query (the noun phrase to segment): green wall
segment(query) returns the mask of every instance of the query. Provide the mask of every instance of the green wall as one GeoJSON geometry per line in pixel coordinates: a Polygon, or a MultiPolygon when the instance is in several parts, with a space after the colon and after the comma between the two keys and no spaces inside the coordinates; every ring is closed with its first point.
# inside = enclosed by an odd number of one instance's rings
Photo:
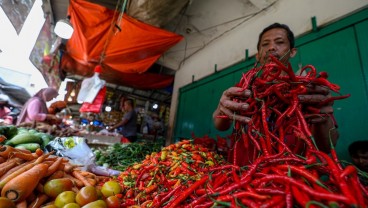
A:
{"type": "MultiPolygon", "coordinates": [[[[339,126],[340,137],[336,148],[340,159],[350,160],[346,149],[350,143],[356,140],[368,140],[368,126],[365,121],[368,116],[368,88],[367,84],[368,76],[368,9],[365,9],[352,15],[326,26],[319,28],[315,31],[297,38],[296,43],[298,50],[297,56],[292,59],[293,68],[296,70],[299,65],[313,64],[318,71],[327,71],[329,75],[329,80],[341,86],[341,94],[351,94],[351,97],[347,99],[336,101],[334,105],[335,112],[335,116],[339,126]]],[[[214,71],[212,75],[192,83],[179,89],[179,103],[173,140],[177,141],[182,138],[190,138],[192,133],[199,136],[208,135],[215,138],[217,135],[226,136],[230,134],[231,130],[224,132],[219,132],[213,127],[212,118],[212,114],[217,105],[223,91],[239,81],[242,73],[246,71],[254,65],[254,56],[246,61],[235,65],[219,72],[214,71]]]]}

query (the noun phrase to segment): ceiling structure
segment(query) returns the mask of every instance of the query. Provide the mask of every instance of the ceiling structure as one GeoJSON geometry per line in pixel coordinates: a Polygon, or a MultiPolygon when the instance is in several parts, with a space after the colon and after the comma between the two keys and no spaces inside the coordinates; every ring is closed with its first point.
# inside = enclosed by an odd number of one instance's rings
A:
{"type": "MultiPolygon", "coordinates": [[[[137,0],[133,1],[129,0],[90,0],[88,1],[113,10],[118,10],[125,8],[126,14],[145,23],[183,36],[184,40],[180,42],[163,54],[159,60],[148,69],[148,72],[157,73],[165,75],[174,75],[176,70],[180,70],[180,66],[192,56],[196,53],[233,29],[238,25],[250,19],[262,9],[275,2],[275,0],[230,0],[225,2],[221,0],[137,0]]],[[[164,89],[146,90],[148,89],[141,90],[128,86],[121,85],[118,81],[106,80],[111,86],[119,90],[134,97],[139,97],[168,104],[171,100],[171,94],[170,90],[164,89]]],[[[54,25],[58,20],[67,18],[69,2],[68,0],[48,0],[50,1],[54,25]]],[[[80,74],[67,73],[67,78],[78,79],[84,79],[80,74]]]]}

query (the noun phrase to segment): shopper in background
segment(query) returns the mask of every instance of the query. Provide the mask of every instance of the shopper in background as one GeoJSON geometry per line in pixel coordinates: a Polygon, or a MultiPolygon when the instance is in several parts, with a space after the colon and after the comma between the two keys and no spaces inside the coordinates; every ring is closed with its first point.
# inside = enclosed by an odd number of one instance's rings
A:
{"type": "Polygon", "coordinates": [[[9,99],[9,97],[8,96],[4,94],[0,94],[0,125],[9,125],[13,124],[13,117],[10,115],[11,111],[8,107],[9,99]]]}
{"type": "Polygon", "coordinates": [[[17,123],[17,125],[24,122],[30,122],[34,121],[45,122],[51,124],[57,124],[61,122],[61,119],[57,117],[53,114],[49,114],[46,102],[50,101],[58,96],[58,91],[55,89],[50,87],[48,88],[44,88],[40,90],[32,97],[25,103],[19,116],[17,123]]]}
{"type": "Polygon", "coordinates": [[[354,165],[361,170],[367,172],[368,174],[368,140],[364,140],[366,141],[356,141],[349,145],[348,151],[354,165]]]}
{"type": "Polygon", "coordinates": [[[124,99],[123,97],[121,107],[124,112],[124,114],[122,120],[117,124],[111,127],[109,130],[110,131],[117,129],[121,126],[119,134],[120,133],[131,142],[135,142],[137,139],[137,113],[135,112],[134,105],[134,101],[131,99],[124,99]]]}
{"type": "MultiPolygon", "coordinates": [[[[271,61],[268,54],[271,54],[277,58],[287,66],[289,63],[289,59],[295,56],[298,50],[294,47],[294,35],[287,25],[275,23],[265,28],[260,34],[257,46],[258,51],[256,55],[256,59],[259,64],[263,65],[271,61]]],[[[230,128],[234,119],[245,124],[250,121],[250,118],[236,113],[238,111],[246,111],[249,105],[245,103],[234,101],[234,98],[245,100],[253,93],[249,90],[243,90],[239,87],[231,87],[224,91],[219,101],[218,107],[213,114],[214,125],[219,130],[226,130],[230,128]],[[229,119],[220,117],[226,115],[229,119]]],[[[330,137],[333,145],[336,145],[338,134],[335,121],[333,115],[333,102],[332,102],[320,107],[321,112],[325,113],[330,116],[315,118],[311,119],[309,125],[316,142],[319,149],[326,152],[330,152],[330,137]]],[[[325,88],[313,85],[307,90],[309,94],[299,96],[299,100],[304,106],[309,105],[315,106],[317,104],[331,96],[329,90],[325,88]]],[[[248,154],[253,151],[255,147],[250,147],[245,151],[248,154]]],[[[295,142],[291,139],[287,142],[287,145],[294,145],[295,142]]]]}
{"type": "Polygon", "coordinates": [[[358,174],[359,179],[361,183],[365,186],[368,186],[368,176],[367,178],[368,172],[368,140],[362,140],[360,141],[356,141],[350,144],[348,148],[349,154],[351,158],[353,165],[354,165],[361,171],[363,171],[367,174],[358,174]]]}

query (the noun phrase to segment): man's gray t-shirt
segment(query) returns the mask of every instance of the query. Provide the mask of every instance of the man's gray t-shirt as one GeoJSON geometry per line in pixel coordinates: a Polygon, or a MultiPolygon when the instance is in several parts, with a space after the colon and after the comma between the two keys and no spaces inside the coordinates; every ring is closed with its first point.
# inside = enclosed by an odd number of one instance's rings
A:
{"type": "Polygon", "coordinates": [[[135,136],[137,135],[137,115],[135,111],[133,110],[129,112],[127,112],[125,113],[122,119],[125,119],[129,121],[124,125],[122,126],[121,133],[124,137],[135,136]]]}

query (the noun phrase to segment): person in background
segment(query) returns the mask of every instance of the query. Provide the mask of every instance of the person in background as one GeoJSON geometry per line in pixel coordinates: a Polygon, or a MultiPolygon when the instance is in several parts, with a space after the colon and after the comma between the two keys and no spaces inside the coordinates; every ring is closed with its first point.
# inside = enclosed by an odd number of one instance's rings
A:
{"type": "Polygon", "coordinates": [[[356,141],[349,145],[348,149],[349,153],[350,156],[354,165],[361,170],[368,173],[368,140],[364,140],[366,141],[356,141]]]}
{"type": "Polygon", "coordinates": [[[47,107],[46,102],[50,101],[58,96],[58,92],[55,88],[47,87],[49,88],[44,88],[40,90],[32,97],[25,103],[20,114],[18,118],[17,125],[24,122],[33,122],[31,121],[45,122],[51,124],[57,124],[61,122],[61,119],[59,118],[55,115],[48,112],[48,108],[47,107]]]}
{"type": "Polygon", "coordinates": [[[120,133],[131,142],[135,142],[137,139],[137,113],[135,112],[134,105],[134,101],[131,99],[124,99],[123,97],[122,101],[123,101],[120,107],[121,107],[124,112],[124,114],[122,120],[118,123],[110,128],[109,131],[111,131],[117,129],[121,126],[121,131],[118,133],[120,133]]]}
{"type": "Polygon", "coordinates": [[[9,125],[13,124],[13,117],[10,115],[11,111],[8,107],[9,98],[8,96],[4,94],[0,94],[0,125],[9,125]]]}
{"type": "Polygon", "coordinates": [[[353,165],[355,165],[360,171],[364,171],[366,173],[364,174],[358,174],[359,179],[361,183],[365,186],[368,186],[368,176],[367,178],[368,172],[368,140],[362,140],[360,141],[356,141],[350,144],[348,148],[348,151],[352,161],[353,165]]]}
{"type": "MultiPolygon", "coordinates": [[[[289,63],[289,59],[295,56],[298,50],[294,47],[294,37],[293,33],[287,25],[278,23],[274,23],[266,28],[260,33],[257,46],[258,51],[256,55],[257,62],[261,65],[271,62],[269,54],[271,54],[280,60],[286,67],[289,63]]],[[[214,127],[223,132],[231,127],[233,119],[234,120],[245,124],[250,121],[250,118],[236,113],[238,111],[246,111],[249,106],[247,103],[241,103],[234,100],[234,98],[245,100],[253,93],[249,90],[243,90],[239,87],[230,87],[224,91],[219,101],[218,107],[213,114],[214,127]],[[223,117],[225,114],[229,119],[223,117]]],[[[333,101],[319,108],[323,112],[328,116],[317,118],[311,118],[309,123],[311,131],[316,141],[318,149],[328,153],[330,150],[330,137],[333,145],[336,145],[339,134],[338,135],[337,126],[333,114],[333,101]]],[[[309,93],[298,97],[300,102],[305,106],[309,105],[314,106],[324,100],[331,96],[329,90],[320,86],[312,85],[308,90],[309,93]]],[[[246,149],[247,154],[251,154],[255,147],[253,146],[246,149]]],[[[296,143],[291,139],[284,143],[290,146],[296,143]]]]}

